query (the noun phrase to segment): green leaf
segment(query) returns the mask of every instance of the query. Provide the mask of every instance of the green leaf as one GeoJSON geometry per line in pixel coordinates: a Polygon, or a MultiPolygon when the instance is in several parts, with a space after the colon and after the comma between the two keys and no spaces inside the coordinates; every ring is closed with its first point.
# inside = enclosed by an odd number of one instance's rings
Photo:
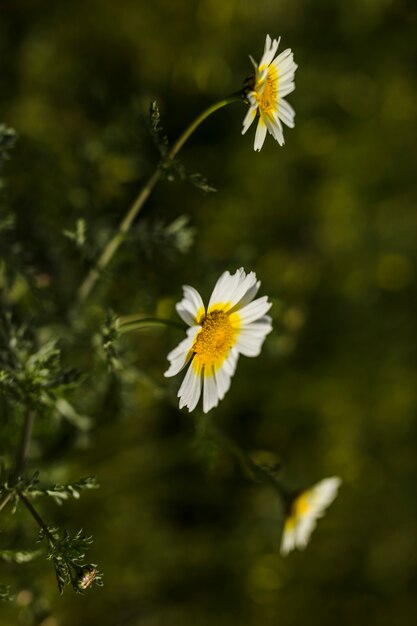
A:
{"type": "Polygon", "coordinates": [[[79,499],[82,491],[100,488],[95,477],[89,476],[73,483],[65,484],[57,484],[47,487],[43,487],[36,485],[27,490],[26,495],[31,497],[48,496],[54,499],[55,502],[59,505],[70,498],[79,499]]]}

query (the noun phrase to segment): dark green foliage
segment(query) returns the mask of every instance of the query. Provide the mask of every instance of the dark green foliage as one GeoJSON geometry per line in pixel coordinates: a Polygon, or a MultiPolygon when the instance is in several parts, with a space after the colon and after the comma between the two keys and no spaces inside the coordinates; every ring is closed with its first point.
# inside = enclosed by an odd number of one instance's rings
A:
{"type": "Polygon", "coordinates": [[[201,173],[191,172],[182,164],[178,157],[170,158],[170,146],[166,135],[161,124],[161,118],[159,108],[156,101],[153,101],[150,106],[150,129],[153,140],[161,155],[160,168],[165,179],[171,182],[177,178],[184,182],[188,182],[195,187],[204,193],[208,193],[217,191],[207,180],[201,173]]]}
{"type": "Polygon", "coordinates": [[[185,254],[189,251],[194,242],[195,234],[195,228],[189,225],[189,216],[183,215],[170,223],[162,219],[151,220],[146,218],[141,221],[140,226],[137,230],[136,237],[140,245],[141,249],[150,260],[156,255],[163,255],[172,261],[178,253],[185,254]]]}
{"type": "Polygon", "coordinates": [[[0,391],[8,401],[33,410],[42,415],[48,413],[54,406],[59,396],[75,386],[79,382],[80,374],[73,369],[66,369],[61,366],[61,352],[55,341],[50,341],[39,347],[33,335],[26,326],[19,325],[14,322],[11,315],[3,313],[0,317],[0,391]]]}

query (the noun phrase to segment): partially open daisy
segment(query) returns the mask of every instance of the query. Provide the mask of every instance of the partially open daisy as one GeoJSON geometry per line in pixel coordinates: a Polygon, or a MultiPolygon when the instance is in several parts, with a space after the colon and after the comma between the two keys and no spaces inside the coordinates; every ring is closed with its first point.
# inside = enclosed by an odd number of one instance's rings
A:
{"type": "Polygon", "coordinates": [[[281,552],[284,556],[296,548],[303,549],[307,544],[313,531],[316,527],[317,519],[323,516],[325,510],[333,501],[336,497],[338,489],[341,483],[341,479],[337,477],[331,477],[321,481],[309,489],[305,490],[300,493],[290,501],[285,521],[281,545],[281,552]]]}
{"type": "Polygon", "coordinates": [[[284,144],[283,128],[281,121],[290,127],[294,127],[294,119],[295,113],[293,109],[284,98],[295,89],[294,76],[297,66],[294,62],[291,49],[287,49],[274,58],[278,48],[280,39],[272,40],[267,34],[264,52],[259,65],[250,57],[255,70],[254,76],[246,82],[248,86],[245,94],[250,106],[243,122],[242,135],[246,132],[258,114],[259,118],[255,136],[254,147],[255,151],[260,151],[263,145],[267,131],[277,140],[280,145],[284,144]]]}
{"type": "Polygon", "coordinates": [[[265,296],[254,300],[260,286],[253,271],[248,274],[241,268],[232,275],[227,271],[222,274],[216,283],[206,310],[200,295],[193,287],[183,286],[184,297],[176,306],[178,314],[190,327],[187,332],[187,337],[173,350],[167,355],[171,365],[164,375],[168,377],[175,375],[183,369],[186,364],[190,363],[178,393],[180,408],[187,407],[190,412],[197,406],[203,386],[203,411],[206,413],[218,405],[228,391],[240,354],[251,357],[259,356],[265,336],[272,330],[271,318],[265,315],[272,305],[265,296]]]}

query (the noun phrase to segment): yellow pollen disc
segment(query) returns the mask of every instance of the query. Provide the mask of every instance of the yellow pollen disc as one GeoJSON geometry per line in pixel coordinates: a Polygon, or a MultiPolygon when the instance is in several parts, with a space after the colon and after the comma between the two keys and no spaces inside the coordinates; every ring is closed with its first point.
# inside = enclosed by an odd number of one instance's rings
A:
{"type": "Polygon", "coordinates": [[[293,508],[292,510],[293,514],[297,517],[301,517],[309,511],[310,507],[309,496],[309,492],[304,492],[297,498],[293,504],[293,508]]]}
{"type": "Polygon", "coordinates": [[[262,112],[266,114],[275,112],[277,108],[278,94],[278,73],[274,66],[269,66],[267,76],[264,84],[262,82],[263,90],[256,90],[258,105],[262,112]]]}
{"type": "Polygon", "coordinates": [[[301,518],[309,511],[311,507],[309,499],[310,495],[308,491],[304,492],[294,500],[291,507],[291,511],[285,522],[285,529],[289,530],[295,527],[301,518]]]}
{"type": "Polygon", "coordinates": [[[218,310],[213,310],[204,316],[200,323],[202,327],[197,336],[194,344],[192,350],[194,357],[192,361],[195,371],[200,371],[204,366],[206,375],[211,375],[213,366],[215,370],[221,367],[228,355],[235,342],[236,334],[236,330],[232,325],[228,315],[224,311],[218,310]]]}

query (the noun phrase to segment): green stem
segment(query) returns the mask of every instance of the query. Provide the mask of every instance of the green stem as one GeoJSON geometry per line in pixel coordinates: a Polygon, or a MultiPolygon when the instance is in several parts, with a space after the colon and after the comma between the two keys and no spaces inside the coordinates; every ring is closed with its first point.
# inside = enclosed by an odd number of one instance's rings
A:
{"type": "Polygon", "coordinates": [[[25,420],[23,426],[21,438],[19,447],[17,451],[16,458],[15,467],[13,473],[13,480],[16,481],[23,472],[26,456],[30,442],[32,434],[35,414],[30,408],[26,413],[25,420]]]}
{"type": "Polygon", "coordinates": [[[0,502],[0,511],[5,507],[14,494],[14,490],[5,492],[0,502]]]}
{"type": "MultiPolygon", "coordinates": [[[[50,531],[47,525],[31,503],[21,491],[17,489],[16,492],[21,501],[28,510],[39,526],[43,531],[50,544],[56,548],[58,543],[50,531]]],[[[74,563],[63,554],[63,557],[67,566],[71,582],[74,588],[79,586],[79,578],[82,574],[82,567],[74,563]],[[76,576],[72,575],[74,570],[76,576]]]]}
{"type": "Polygon", "coordinates": [[[151,327],[162,327],[171,326],[184,332],[184,325],[178,322],[168,319],[148,317],[140,317],[133,315],[131,316],[126,316],[119,319],[119,324],[118,329],[121,334],[123,334],[144,328],[151,327]]]}
{"type": "Polygon", "coordinates": [[[242,99],[242,92],[236,92],[228,97],[213,104],[196,118],[187,128],[178,139],[173,146],[166,157],[159,163],[157,168],[145,184],[121,222],[115,234],[104,248],[95,266],[89,272],[80,287],[78,293],[78,301],[81,302],[87,298],[94,287],[102,272],[108,264],[124,239],[132,224],[149,196],[160,179],[164,168],[169,165],[192,134],[205,119],[216,111],[234,102],[242,99]]]}
{"type": "Polygon", "coordinates": [[[0,511],[4,508],[16,492],[15,487],[21,474],[23,473],[27,451],[29,446],[32,434],[35,415],[31,409],[28,409],[23,425],[20,442],[16,454],[16,458],[14,468],[10,475],[8,482],[11,488],[10,490],[5,492],[0,502],[0,511]]]}
{"type": "Polygon", "coordinates": [[[243,450],[231,439],[219,430],[212,420],[208,420],[207,425],[207,431],[209,435],[215,441],[224,449],[237,459],[239,463],[252,480],[259,483],[271,485],[281,498],[285,497],[286,493],[283,487],[270,470],[255,463],[249,455],[243,450]]]}
{"type": "Polygon", "coordinates": [[[56,545],[55,539],[49,530],[47,525],[35,509],[32,504],[20,490],[16,490],[16,492],[22,502],[28,510],[37,523],[44,532],[48,539],[52,545],[56,545]]]}

